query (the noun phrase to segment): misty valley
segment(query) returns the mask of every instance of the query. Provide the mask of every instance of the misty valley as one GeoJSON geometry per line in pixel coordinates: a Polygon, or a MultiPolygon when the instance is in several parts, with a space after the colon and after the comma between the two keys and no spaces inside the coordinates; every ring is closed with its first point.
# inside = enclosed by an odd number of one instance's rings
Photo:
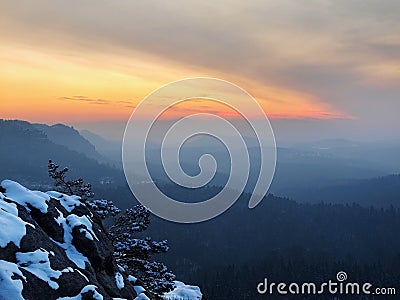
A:
{"type": "MultiPolygon", "coordinates": [[[[248,209],[247,204],[254,186],[260,156],[257,147],[250,147],[250,155],[255,159],[250,168],[250,177],[245,189],[233,207],[217,218],[206,222],[184,225],[166,221],[151,215],[151,225],[146,231],[138,231],[135,236],[144,240],[149,236],[156,241],[168,240],[169,252],[160,251],[157,258],[182,281],[199,286],[205,299],[265,299],[255,288],[266,277],[273,281],[296,282],[312,281],[318,283],[334,278],[339,271],[345,271],[352,281],[368,281],[376,285],[395,286],[400,282],[400,240],[397,235],[400,230],[400,158],[400,142],[359,142],[347,140],[321,140],[282,147],[278,146],[276,174],[269,192],[257,208],[248,209]]],[[[111,141],[89,131],[82,131],[60,124],[51,126],[20,121],[0,120],[0,179],[15,181],[31,190],[54,190],[54,184],[47,174],[47,166],[49,159],[69,168],[68,176],[84,178],[85,182],[91,183],[96,199],[109,199],[122,210],[134,208],[138,203],[126,183],[119,156],[121,146],[118,141],[111,141]]],[[[167,177],[162,168],[159,145],[152,144],[147,154],[149,171],[160,190],[181,202],[199,202],[218,194],[228,179],[229,169],[229,158],[223,146],[212,140],[195,139],[181,149],[180,157],[184,171],[188,174],[195,175],[199,172],[198,159],[204,153],[212,154],[218,163],[218,171],[208,185],[195,190],[177,186],[167,177]]],[[[328,295],[308,295],[301,299],[334,299],[328,295]]],[[[351,295],[339,299],[375,299],[373,295],[368,297],[351,295]]],[[[109,227],[115,222],[115,216],[103,221],[105,227],[109,227]]],[[[268,295],[269,299],[283,299],[278,295],[268,295]]]]}

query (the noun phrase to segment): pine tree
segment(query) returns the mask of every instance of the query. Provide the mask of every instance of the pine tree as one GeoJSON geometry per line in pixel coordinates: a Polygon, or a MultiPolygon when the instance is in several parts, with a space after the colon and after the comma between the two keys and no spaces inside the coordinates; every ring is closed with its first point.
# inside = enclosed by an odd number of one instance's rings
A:
{"type": "Polygon", "coordinates": [[[105,199],[97,200],[93,199],[94,195],[91,184],[89,183],[85,184],[82,178],[80,178],[73,180],[67,180],[66,175],[69,170],[70,169],[66,168],[59,170],[60,166],[56,164],[49,160],[48,169],[49,176],[54,180],[55,186],[58,191],[66,194],[79,196],[84,203],[94,212],[102,219],[106,219],[108,217],[116,216],[121,212],[120,209],[115,206],[111,200],[103,200],[105,199]]]}
{"type": "Polygon", "coordinates": [[[115,256],[117,261],[120,265],[142,281],[146,287],[154,293],[159,296],[173,289],[174,283],[175,275],[170,272],[164,264],[153,261],[153,255],[159,253],[164,253],[168,251],[167,241],[165,240],[160,242],[154,241],[149,237],[142,239],[136,238],[137,233],[141,232],[147,229],[150,223],[150,211],[141,205],[136,206],[127,210],[121,215],[110,229],[110,233],[113,239],[115,248],[115,256]]]}
{"type": "Polygon", "coordinates": [[[121,213],[120,209],[115,206],[111,200],[97,200],[93,199],[94,195],[91,184],[85,184],[82,178],[74,180],[67,180],[66,175],[69,169],[65,168],[61,170],[59,166],[50,160],[48,166],[48,172],[50,177],[54,180],[55,186],[58,191],[66,194],[79,196],[91,211],[102,219],[117,216],[109,230],[109,236],[112,238],[115,250],[114,255],[117,261],[125,270],[129,274],[141,280],[146,288],[161,299],[162,294],[171,291],[174,286],[175,275],[170,272],[164,264],[154,261],[152,255],[167,252],[168,248],[166,240],[160,242],[154,241],[149,237],[142,239],[136,238],[137,234],[146,230],[150,224],[150,218],[151,212],[141,205],[138,205],[121,213]]]}

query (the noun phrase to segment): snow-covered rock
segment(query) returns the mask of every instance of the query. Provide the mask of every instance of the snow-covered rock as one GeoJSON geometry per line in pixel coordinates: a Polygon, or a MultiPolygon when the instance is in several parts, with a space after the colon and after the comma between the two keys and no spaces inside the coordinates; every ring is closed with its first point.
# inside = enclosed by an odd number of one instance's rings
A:
{"type": "Polygon", "coordinates": [[[40,299],[55,300],[102,299],[106,300],[117,299],[134,299],[141,296],[135,292],[134,286],[127,277],[116,264],[113,257],[113,246],[104,229],[99,218],[93,214],[78,197],[65,195],[57,192],[46,192],[32,191],[13,181],[5,180],[0,185],[0,300],[36,300],[40,299]]]}
{"type": "Polygon", "coordinates": [[[174,300],[178,299],[191,300],[198,300],[202,299],[202,294],[199,287],[195,286],[187,285],[179,281],[174,281],[175,286],[174,290],[168,293],[164,294],[164,299],[167,300],[174,300]]]}
{"type": "MultiPolygon", "coordinates": [[[[114,248],[102,224],[99,216],[93,214],[77,196],[71,196],[52,191],[46,192],[32,191],[15,182],[8,180],[3,180],[0,185],[0,300],[113,300],[150,300],[155,298],[143,288],[143,282],[133,276],[126,274],[124,269],[116,263],[113,257],[114,248]]],[[[163,297],[168,300],[174,299],[197,300],[203,299],[199,287],[186,285],[176,280],[174,290],[163,297]]]]}

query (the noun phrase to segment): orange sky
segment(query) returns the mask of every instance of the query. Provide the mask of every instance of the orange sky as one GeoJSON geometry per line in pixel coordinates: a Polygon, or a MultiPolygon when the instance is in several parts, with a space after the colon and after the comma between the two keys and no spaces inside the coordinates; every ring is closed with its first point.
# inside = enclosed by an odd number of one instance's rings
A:
{"type": "MultiPolygon", "coordinates": [[[[149,56],[141,53],[120,56],[94,53],[58,53],[49,49],[25,47],[11,43],[0,47],[0,99],[2,106],[1,117],[8,119],[22,119],[37,122],[63,122],[113,120],[126,120],[140,100],[155,89],[169,82],[189,77],[202,76],[216,77],[231,81],[245,89],[257,99],[269,117],[290,118],[332,118],[345,116],[312,96],[280,87],[265,86],[254,81],[249,81],[239,77],[221,73],[216,70],[195,68],[149,56]]],[[[231,112],[225,111],[223,107],[210,104],[200,107],[193,103],[186,106],[188,113],[218,111],[222,115],[231,116],[231,112]]]]}

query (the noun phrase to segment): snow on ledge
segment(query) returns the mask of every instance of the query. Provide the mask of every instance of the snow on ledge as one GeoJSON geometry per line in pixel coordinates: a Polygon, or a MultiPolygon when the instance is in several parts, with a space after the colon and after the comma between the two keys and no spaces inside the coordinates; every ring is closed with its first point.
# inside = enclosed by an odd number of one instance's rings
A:
{"type": "Polygon", "coordinates": [[[0,248],[6,247],[10,242],[14,243],[18,248],[22,239],[26,234],[26,224],[34,228],[34,225],[24,221],[18,217],[18,211],[17,207],[15,203],[9,203],[4,201],[4,197],[1,193],[0,196],[0,248]]]}
{"type": "Polygon", "coordinates": [[[28,189],[16,182],[9,180],[5,180],[1,182],[1,186],[7,191],[3,194],[7,198],[25,207],[29,212],[30,210],[28,204],[44,213],[47,213],[47,209],[48,207],[47,202],[50,201],[50,196],[45,193],[38,191],[32,191],[28,189]]]}

